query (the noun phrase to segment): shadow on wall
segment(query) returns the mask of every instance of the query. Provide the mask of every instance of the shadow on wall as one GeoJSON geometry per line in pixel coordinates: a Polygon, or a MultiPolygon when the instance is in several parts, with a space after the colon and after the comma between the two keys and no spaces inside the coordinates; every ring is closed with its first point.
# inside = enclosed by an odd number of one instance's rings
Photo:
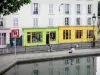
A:
{"type": "MultiPolygon", "coordinates": [[[[18,37],[20,38],[16,38],[16,46],[22,46],[22,36],[18,37]]],[[[14,46],[14,43],[13,42],[15,39],[11,37],[11,32],[10,35],[10,45],[13,46],[14,46]]]]}

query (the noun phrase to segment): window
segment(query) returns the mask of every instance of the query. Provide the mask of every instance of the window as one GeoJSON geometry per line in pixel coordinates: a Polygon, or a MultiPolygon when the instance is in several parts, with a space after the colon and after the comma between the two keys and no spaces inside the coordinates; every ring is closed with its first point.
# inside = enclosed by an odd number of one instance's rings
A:
{"type": "Polygon", "coordinates": [[[53,18],[49,18],[49,26],[53,26],[53,18]]]}
{"type": "Polygon", "coordinates": [[[90,65],[88,65],[87,68],[87,75],[91,75],[91,73],[90,69],[91,69],[90,65]]]}
{"type": "Polygon", "coordinates": [[[88,7],[88,14],[91,14],[92,9],[92,5],[89,4],[88,7]]]}
{"type": "Polygon", "coordinates": [[[76,25],[80,25],[80,18],[76,18],[76,25]]]}
{"type": "Polygon", "coordinates": [[[80,4],[77,4],[77,14],[80,14],[80,10],[81,10],[80,4]]]}
{"type": "Polygon", "coordinates": [[[32,75],[39,75],[39,71],[38,70],[34,70],[32,75]]]}
{"type": "Polygon", "coordinates": [[[65,70],[65,75],[69,75],[69,67],[66,67],[65,70]]]}
{"type": "Polygon", "coordinates": [[[42,32],[32,32],[32,41],[33,43],[38,42],[42,42],[42,32]]]}
{"type": "Polygon", "coordinates": [[[65,25],[69,25],[69,17],[65,17],[65,25]]]}
{"type": "Polygon", "coordinates": [[[3,40],[1,41],[3,41],[2,44],[5,45],[6,45],[6,33],[2,33],[3,40]]]}
{"type": "Polygon", "coordinates": [[[91,25],[91,18],[88,18],[87,23],[89,25],[91,25]]]}
{"type": "Polygon", "coordinates": [[[87,57],[87,62],[90,62],[90,57],[87,57]]]}
{"type": "Polygon", "coordinates": [[[33,22],[34,20],[33,24],[34,26],[38,26],[38,18],[34,18],[33,22]]]}
{"type": "Polygon", "coordinates": [[[49,66],[53,66],[53,61],[49,61],[49,66]]]}
{"type": "Polygon", "coordinates": [[[69,14],[70,12],[70,5],[69,4],[65,4],[65,14],[69,14]]]}
{"type": "Polygon", "coordinates": [[[34,67],[38,67],[38,63],[33,63],[34,67]]]}
{"type": "Polygon", "coordinates": [[[71,39],[71,30],[63,30],[63,37],[64,41],[66,39],[71,39]]]}
{"type": "Polygon", "coordinates": [[[87,30],[87,38],[93,38],[94,34],[94,31],[92,30],[87,30]]]}
{"type": "Polygon", "coordinates": [[[80,66],[76,66],[76,75],[80,75],[80,66]]]}
{"type": "Polygon", "coordinates": [[[39,4],[37,3],[33,3],[33,14],[39,14],[39,4]]]}
{"type": "Polygon", "coordinates": [[[77,39],[82,38],[83,34],[82,30],[76,30],[76,37],[77,39]]]}
{"type": "Polygon", "coordinates": [[[0,45],[6,45],[6,33],[0,33],[0,45]]]}
{"type": "Polygon", "coordinates": [[[68,58],[66,61],[65,59],[65,63],[66,65],[69,64],[68,58]]]}
{"type": "Polygon", "coordinates": [[[48,69],[49,71],[49,75],[54,75],[54,71],[52,67],[48,69]]]}
{"type": "Polygon", "coordinates": [[[3,26],[3,18],[0,18],[0,26],[3,26]]]}
{"type": "Polygon", "coordinates": [[[73,59],[71,59],[71,65],[73,65],[73,59]]]}
{"type": "Polygon", "coordinates": [[[78,64],[80,62],[78,57],[77,59],[76,57],[76,64],[78,64]]]}
{"type": "Polygon", "coordinates": [[[18,26],[18,18],[14,18],[14,26],[18,26]]]}
{"type": "Polygon", "coordinates": [[[53,14],[53,4],[49,4],[49,14],[53,14]]]}
{"type": "Polygon", "coordinates": [[[56,41],[56,32],[50,32],[50,41],[56,41]]]}
{"type": "Polygon", "coordinates": [[[31,43],[31,33],[29,32],[27,32],[27,42],[30,43],[31,43]]]}

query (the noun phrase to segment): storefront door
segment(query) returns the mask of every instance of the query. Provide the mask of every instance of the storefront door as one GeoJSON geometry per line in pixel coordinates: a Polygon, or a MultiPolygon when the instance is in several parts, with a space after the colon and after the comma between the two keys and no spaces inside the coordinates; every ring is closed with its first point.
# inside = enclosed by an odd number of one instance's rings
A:
{"type": "Polygon", "coordinates": [[[46,44],[49,44],[49,32],[46,32],[46,44]]]}

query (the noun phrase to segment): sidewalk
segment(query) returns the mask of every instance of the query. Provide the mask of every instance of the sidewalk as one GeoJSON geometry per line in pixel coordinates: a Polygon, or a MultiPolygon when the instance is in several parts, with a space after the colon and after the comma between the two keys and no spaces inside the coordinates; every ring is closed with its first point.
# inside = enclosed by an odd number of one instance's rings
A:
{"type": "Polygon", "coordinates": [[[100,49],[81,49],[79,50],[75,50],[75,52],[73,53],[69,53],[69,51],[67,50],[54,52],[50,52],[38,53],[30,53],[18,54],[17,53],[16,58],[14,54],[4,55],[0,55],[0,75],[2,75],[2,73],[3,73],[7,70],[9,69],[7,68],[11,68],[10,67],[18,62],[22,62],[34,60],[32,61],[39,61],[51,59],[57,59],[65,57],[77,57],[81,56],[96,55],[100,55],[100,49]]]}

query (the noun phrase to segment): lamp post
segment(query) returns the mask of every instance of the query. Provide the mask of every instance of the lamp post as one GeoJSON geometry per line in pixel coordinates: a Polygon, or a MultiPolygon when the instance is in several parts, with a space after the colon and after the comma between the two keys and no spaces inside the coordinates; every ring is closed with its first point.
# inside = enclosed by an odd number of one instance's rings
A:
{"type": "Polygon", "coordinates": [[[92,17],[93,25],[93,44],[92,45],[94,49],[95,46],[95,32],[94,27],[96,19],[96,17],[94,13],[92,17]]]}
{"type": "Polygon", "coordinates": [[[62,9],[60,9],[62,5],[64,5],[62,2],[59,6],[59,26],[61,23],[60,19],[61,21],[60,10],[62,9]]]}
{"type": "Polygon", "coordinates": [[[61,3],[59,7],[59,13],[60,11],[60,7],[65,4],[61,3]]]}

